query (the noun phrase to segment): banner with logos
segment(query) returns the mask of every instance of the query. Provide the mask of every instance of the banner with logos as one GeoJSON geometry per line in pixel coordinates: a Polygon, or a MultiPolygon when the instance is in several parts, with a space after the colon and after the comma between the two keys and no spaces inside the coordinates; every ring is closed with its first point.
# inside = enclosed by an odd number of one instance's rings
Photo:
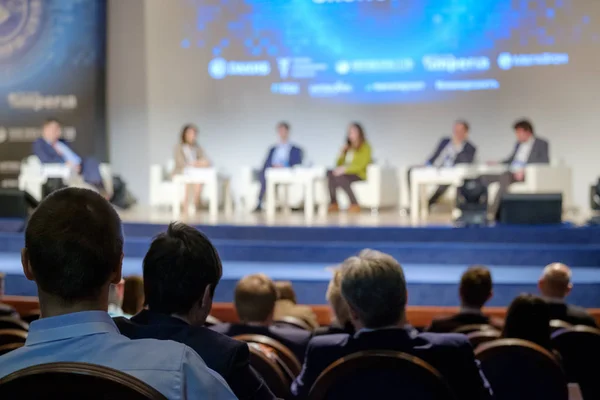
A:
{"type": "Polygon", "coordinates": [[[106,1],[58,0],[0,0],[0,187],[16,187],[21,161],[31,154],[32,143],[40,136],[42,122],[51,117],[63,122],[63,138],[70,142],[75,151],[82,156],[94,156],[102,160],[106,160],[105,101],[105,75],[106,1]]]}

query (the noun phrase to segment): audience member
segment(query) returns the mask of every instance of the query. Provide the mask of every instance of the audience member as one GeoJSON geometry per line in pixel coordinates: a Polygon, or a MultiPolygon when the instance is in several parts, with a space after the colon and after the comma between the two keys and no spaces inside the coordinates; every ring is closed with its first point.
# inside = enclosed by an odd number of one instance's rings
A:
{"type": "MultiPolygon", "coordinates": [[[[7,304],[0,302],[0,317],[8,317],[19,318],[19,316],[15,309],[11,306],[7,304]]],[[[4,280],[5,276],[4,274],[0,272],[0,300],[4,294],[4,280]]]]}
{"type": "Polygon", "coordinates": [[[135,315],[143,309],[145,301],[144,290],[144,282],[142,277],[138,276],[129,276],[124,278],[124,292],[122,306],[124,313],[131,315],[135,315]]]}
{"type": "Polygon", "coordinates": [[[502,322],[495,319],[491,319],[482,313],[482,309],[485,304],[493,295],[493,289],[492,278],[489,269],[484,266],[477,265],[469,268],[462,275],[459,288],[459,294],[461,302],[461,306],[459,312],[452,316],[434,319],[427,331],[441,333],[452,332],[462,326],[476,324],[489,324],[500,329],[502,328],[502,322]]]}
{"type": "Polygon", "coordinates": [[[310,307],[305,305],[297,305],[296,294],[290,281],[276,281],[275,285],[277,292],[277,300],[275,305],[274,318],[277,321],[286,316],[298,318],[305,322],[313,329],[315,329],[319,327],[316,315],[310,307]]]}
{"type": "Polygon", "coordinates": [[[108,312],[111,317],[121,317],[130,318],[132,315],[124,313],[122,309],[124,289],[124,280],[123,279],[117,284],[111,284],[109,290],[109,295],[108,302],[109,300],[108,308],[108,312]]]}
{"type": "Polygon", "coordinates": [[[573,287],[571,280],[572,273],[570,269],[567,265],[559,263],[554,263],[545,267],[542,275],[538,283],[538,286],[544,300],[548,303],[550,315],[550,319],[557,319],[565,321],[574,325],[585,325],[593,327],[597,327],[595,319],[583,308],[574,305],[566,304],[565,299],[569,294],[573,287]]]}
{"type": "Polygon", "coordinates": [[[552,348],[550,341],[551,334],[549,310],[546,303],[540,298],[531,294],[521,294],[512,301],[507,311],[504,329],[502,333],[502,338],[513,338],[527,340],[537,344],[549,350],[552,348]]]}
{"type": "Polygon", "coordinates": [[[170,341],[142,340],[133,342],[121,334],[107,312],[109,285],[120,283],[123,257],[123,238],[121,222],[112,206],[97,193],[84,189],[69,188],[54,192],[42,201],[30,218],[25,233],[25,247],[22,251],[23,274],[37,284],[42,318],[31,323],[28,337],[24,346],[3,356],[0,365],[0,377],[33,365],[54,362],[83,362],[110,367],[127,373],[149,384],[169,399],[234,399],[235,397],[223,379],[216,373],[207,367],[203,360],[189,347],[170,341]]]}
{"type": "Polygon", "coordinates": [[[326,297],[331,309],[333,316],[331,324],[326,327],[322,327],[317,329],[314,334],[315,336],[328,334],[343,333],[354,334],[355,330],[350,318],[350,312],[347,304],[341,294],[341,283],[342,271],[340,268],[336,268],[333,272],[333,276],[328,286],[326,297]]]}
{"type": "Polygon", "coordinates": [[[405,313],[407,298],[406,282],[402,268],[391,256],[376,251],[366,250],[356,257],[352,257],[343,262],[341,287],[342,295],[348,304],[351,319],[357,330],[355,335],[343,334],[318,336],[310,341],[301,373],[292,384],[292,391],[295,396],[302,398],[306,396],[319,375],[332,363],[345,356],[359,351],[376,349],[401,351],[418,357],[429,363],[443,375],[454,392],[457,399],[490,399],[490,390],[474,356],[472,347],[466,337],[460,334],[437,334],[427,333],[419,334],[406,324],[405,313]]]}
{"type": "Polygon", "coordinates": [[[247,344],[232,339],[204,327],[205,321],[211,309],[214,291],[222,275],[222,265],[217,251],[207,237],[197,230],[184,224],[171,224],[166,232],[156,236],[143,262],[144,286],[148,309],[143,310],[129,321],[125,319],[116,319],[117,325],[123,334],[133,339],[148,338],[171,340],[186,344],[197,352],[211,369],[223,376],[239,399],[273,399],[274,396],[263,381],[250,366],[250,355],[247,344]]]}
{"type": "Polygon", "coordinates": [[[311,333],[301,329],[285,326],[279,326],[273,325],[274,310],[277,297],[277,292],[273,281],[263,274],[253,274],[242,278],[236,285],[234,296],[234,305],[241,323],[235,324],[227,323],[215,325],[210,328],[218,332],[231,336],[247,334],[256,334],[268,336],[280,342],[291,350],[300,361],[304,360],[304,355],[311,333]]]}

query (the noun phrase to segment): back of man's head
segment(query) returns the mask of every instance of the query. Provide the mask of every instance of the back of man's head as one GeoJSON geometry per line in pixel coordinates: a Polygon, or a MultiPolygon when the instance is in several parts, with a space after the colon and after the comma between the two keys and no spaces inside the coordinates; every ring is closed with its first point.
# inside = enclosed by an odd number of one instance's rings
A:
{"type": "Polygon", "coordinates": [[[26,273],[30,272],[38,287],[39,291],[57,298],[64,304],[97,300],[103,293],[107,296],[109,283],[118,283],[121,278],[121,267],[123,251],[123,237],[121,223],[118,215],[109,203],[100,195],[90,190],[73,188],[68,188],[54,192],[39,204],[28,223],[25,234],[25,248],[23,252],[23,262],[26,273]]]}
{"type": "MultiPolygon", "coordinates": [[[[153,241],[143,261],[143,274],[145,301],[151,311],[169,314],[187,315],[193,307],[204,300],[206,292],[211,303],[215,288],[222,275],[222,264],[217,251],[208,238],[198,230],[187,225],[179,223],[170,224],[167,231],[158,235],[153,241]]],[[[210,309],[210,304],[204,305],[210,309]]]]}
{"type": "Polygon", "coordinates": [[[564,299],[569,294],[572,288],[571,277],[572,274],[570,269],[567,265],[560,263],[552,263],[545,267],[538,283],[538,286],[542,295],[549,298],[564,299]]]}
{"type": "Polygon", "coordinates": [[[236,285],[234,297],[234,304],[240,320],[245,323],[270,323],[277,298],[277,293],[275,285],[271,279],[263,274],[254,274],[243,277],[236,285]]]}
{"type": "Polygon", "coordinates": [[[297,303],[296,296],[294,289],[290,281],[276,281],[274,283],[276,288],[277,294],[277,300],[288,300],[294,303],[297,303]]]}
{"type": "Polygon", "coordinates": [[[477,265],[469,268],[464,272],[461,278],[459,291],[463,306],[475,308],[481,308],[492,297],[492,278],[489,269],[484,266],[477,265]]]}
{"type": "Polygon", "coordinates": [[[342,264],[342,276],[341,289],[342,295],[348,304],[353,315],[354,323],[358,322],[366,328],[377,328],[401,324],[404,317],[407,300],[407,292],[405,276],[400,265],[394,258],[387,254],[371,250],[364,250],[358,256],[349,258],[342,264]]]}

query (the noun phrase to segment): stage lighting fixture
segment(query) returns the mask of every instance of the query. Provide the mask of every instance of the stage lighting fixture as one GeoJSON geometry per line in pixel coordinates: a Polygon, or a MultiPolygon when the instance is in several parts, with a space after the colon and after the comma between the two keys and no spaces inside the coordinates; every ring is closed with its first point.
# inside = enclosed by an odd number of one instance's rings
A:
{"type": "Polygon", "coordinates": [[[590,206],[595,215],[588,221],[589,224],[594,225],[600,225],[600,179],[599,177],[597,184],[590,187],[590,206]]]}
{"type": "Polygon", "coordinates": [[[462,186],[458,188],[456,206],[461,212],[461,216],[454,221],[460,225],[487,225],[487,214],[488,194],[487,187],[482,183],[480,179],[465,179],[465,180],[462,186]]]}

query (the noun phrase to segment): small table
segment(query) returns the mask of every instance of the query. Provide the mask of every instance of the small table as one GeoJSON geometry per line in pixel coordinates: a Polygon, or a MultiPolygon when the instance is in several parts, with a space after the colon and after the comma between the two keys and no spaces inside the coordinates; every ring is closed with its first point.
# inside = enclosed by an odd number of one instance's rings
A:
{"type": "Polygon", "coordinates": [[[320,181],[324,180],[327,170],[323,167],[294,167],[292,168],[269,168],[265,171],[266,189],[266,213],[269,218],[274,217],[276,209],[275,199],[276,193],[276,187],[279,185],[284,185],[284,194],[283,205],[284,213],[289,214],[291,210],[288,203],[287,194],[289,185],[296,184],[303,185],[304,193],[304,210],[306,219],[310,219],[314,216],[315,196],[315,185],[320,181]]]}
{"type": "Polygon", "coordinates": [[[411,224],[418,224],[419,220],[427,219],[429,210],[427,202],[426,189],[428,185],[448,185],[456,187],[460,186],[468,178],[473,178],[485,174],[500,174],[507,170],[507,166],[503,165],[459,165],[452,167],[441,167],[443,168],[429,167],[413,168],[411,171],[410,200],[411,212],[411,224]]]}
{"type": "MultiPolygon", "coordinates": [[[[215,168],[193,168],[189,167],[184,169],[183,173],[173,176],[173,182],[175,189],[172,206],[174,219],[178,219],[180,215],[180,204],[185,192],[185,185],[190,184],[205,184],[208,191],[209,209],[209,216],[216,219],[218,215],[219,197],[219,191],[220,183],[224,184],[224,206],[226,215],[231,215],[233,206],[230,190],[229,177],[219,174],[215,168]]],[[[192,211],[195,212],[195,207],[192,211]]]]}

